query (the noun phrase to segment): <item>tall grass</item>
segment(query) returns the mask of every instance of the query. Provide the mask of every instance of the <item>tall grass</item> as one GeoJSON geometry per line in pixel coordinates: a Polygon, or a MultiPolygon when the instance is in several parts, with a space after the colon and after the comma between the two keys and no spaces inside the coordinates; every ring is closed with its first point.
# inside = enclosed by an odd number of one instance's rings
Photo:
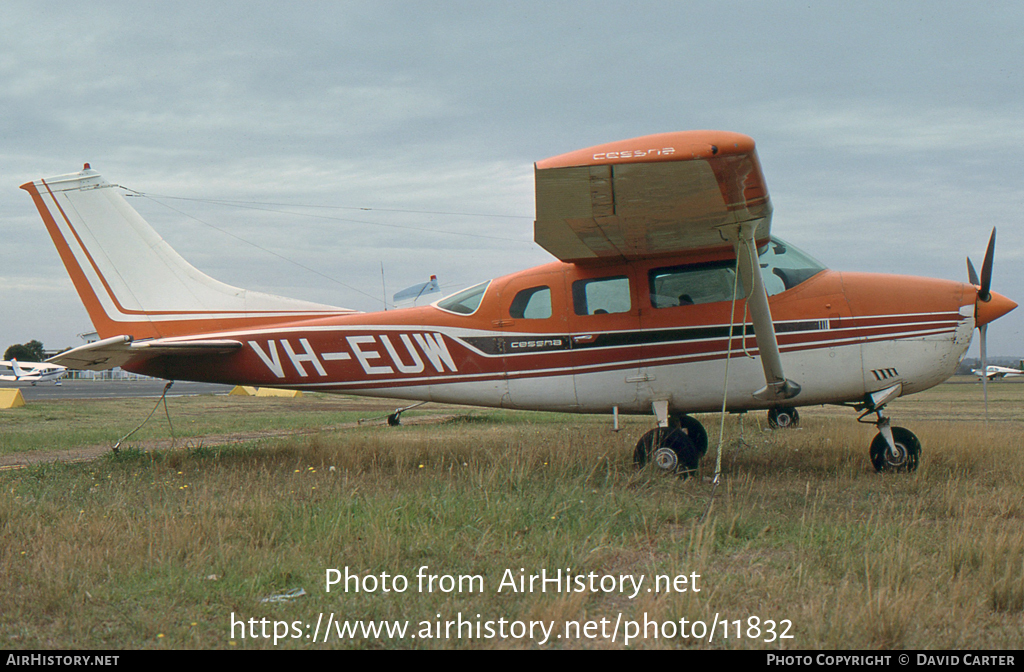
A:
{"type": "MultiPolygon", "coordinates": [[[[798,430],[768,432],[747,416],[741,433],[736,417],[728,421],[722,482],[708,508],[718,424],[708,419],[712,448],[699,476],[684,481],[633,468],[632,447],[649,422],[628,418],[617,435],[605,419],[486,412],[433,426],[352,428],[292,438],[151,453],[129,451],[85,464],[45,464],[0,474],[0,641],[17,648],[272,647],[272,640],[231,637],[230,617],[315,622],[320,611],[344,618],[431,620],[470,617],[567,621],[625,618],[660,622],[729,620],[791,620],[793,638],[765,644],[764,638],[636,639],[633,647],[908,648],[1020,648],[1024,641],[1024,436],[1020,422],[910,421],[925,447],[919,471],[909,475],[875,475],[866,454],[873,428],[812,409],[798,430]],[[497,593],[505,569],[637,576],[699,574],[700,592],[655,593],[497,593]],[[422,565],[435,574],[484,576],[485,592],[326,592],[325,571],[347,567],[363,576],[400,573],[412,579],[422,565]],[[307,596],[274,605],[261,598],[300,587],[307,596]]],[[[282,639],[277,647],[539,647],[535,640],[454,639],[390,641],[373,637],[314,644],[305,639],[282,639]]],[[[598,637],[581,641],[552,640],[546,647],[621,647],[623,640],[598,637]]]]}

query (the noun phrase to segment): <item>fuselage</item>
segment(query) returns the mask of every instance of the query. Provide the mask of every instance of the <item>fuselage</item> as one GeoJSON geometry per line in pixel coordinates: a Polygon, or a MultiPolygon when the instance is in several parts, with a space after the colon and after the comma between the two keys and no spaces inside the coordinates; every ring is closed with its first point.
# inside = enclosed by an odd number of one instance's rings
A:
{"type": "MultiPolygon", "coordinates": [[[[229,355],[188,358],[155,357],[126,366],[129,370],[170,379],[209,381],[486,406],[591,413],[649,413],[653,402],[665,400],[674,412],[707,412],[721,409],[729,358],[727,404],[730,410],[749,410],[781,405],[755,399],[751,394],[764,385],[764,375],[743,297],[735,278],[735,260],[724,250],[714,254],[670,256],[629,262],[577,264],[556,262],[489,281],[427,306],[375,313],[358,313],[244,330],[205,331],[193,337],[241,340],[243,347],[229,355]]],[[[784,243],[773,241],[760,255],[785,374],[802,386],[799,395],[786,401],[785,406],[859,402],[869,393],[900,384],[904,395],[930,388],[951,376],[967,350],[975,324],[975,286],[937,279],[831,271],[784,243]]]]}

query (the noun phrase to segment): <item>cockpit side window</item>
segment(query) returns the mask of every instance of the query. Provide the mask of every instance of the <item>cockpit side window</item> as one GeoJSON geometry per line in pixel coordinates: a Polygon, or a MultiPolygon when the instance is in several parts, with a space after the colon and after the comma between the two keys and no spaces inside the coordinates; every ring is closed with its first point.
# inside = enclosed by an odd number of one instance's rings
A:
{"type": "MultiPolygon", "coordinates": [[[[649,283],[651,303],[654,308],[665,308],[731,300],[734,290],[736,261],[732,259],[701,264],[656,268],[649,271],[649,283]]],[[[824,265],[791,245],[773,237],[769,243],[759,250],[759,263],[766,292],[770,296],[781,293],[802,283],[825,269],[824,265]]]]}
{"type": "Polygon", "coordinates": [[[631,311],[631,303],[629,281],[626,276],[615,276],[611,277],[575,281],[572,286],[574,309],[575,315],[587,315],[625,313],[631,311]]]}
{"type": "Polygon", "coordinates": [[[519,291],[514,298],[509,308],[510,317],[517,319],[546,319],[552,317],[551,291],[548,286],[538,286],[519,291]]]}
{"type": "Polygon", "coordinates": [[[733,293],[735,273],[735,262],[731,260],[727,261],[685,266],[677,266],[652,269],[649,273],[649,280],[651,303],[654,308],[661,308],[699,304],[730,300],[733,293]]]}

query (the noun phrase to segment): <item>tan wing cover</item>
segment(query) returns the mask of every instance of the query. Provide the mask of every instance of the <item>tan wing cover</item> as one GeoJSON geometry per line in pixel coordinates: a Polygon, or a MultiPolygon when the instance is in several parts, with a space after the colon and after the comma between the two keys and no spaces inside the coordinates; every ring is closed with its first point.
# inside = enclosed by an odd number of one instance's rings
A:
{"type": "Polygon", "coordinates": [[[741,134],[718,131],[687,131],[646,136],[597,146],[546,159],[535,165],[536,193],[535,241],[562,261],[573,262],[608,259],[631,259],[696,250],[733,247],[718,227],[757,219],[755,239],[765,241],[770,233],[771,205],[752,138],[741,134]]]}

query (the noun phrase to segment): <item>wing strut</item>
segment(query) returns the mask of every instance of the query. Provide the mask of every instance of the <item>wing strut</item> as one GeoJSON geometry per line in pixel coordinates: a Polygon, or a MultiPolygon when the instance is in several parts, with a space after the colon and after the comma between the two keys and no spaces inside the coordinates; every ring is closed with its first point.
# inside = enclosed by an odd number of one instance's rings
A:
{"type": "Polygon", "coordinates": [[[735,225],[724,227],[726,236],[733,242],[737,255],[739,272],[747,297],[747,304],[752,317],[756,340],[766,380],[766,386],[753,394],[755,398],[765,401],[790,399],[798,395],[802,389],[799,384],[786,378],[783,370],[777,340],[757,253],[757,246],[754,236],[760,220],[748,220],[735,225]]]}

